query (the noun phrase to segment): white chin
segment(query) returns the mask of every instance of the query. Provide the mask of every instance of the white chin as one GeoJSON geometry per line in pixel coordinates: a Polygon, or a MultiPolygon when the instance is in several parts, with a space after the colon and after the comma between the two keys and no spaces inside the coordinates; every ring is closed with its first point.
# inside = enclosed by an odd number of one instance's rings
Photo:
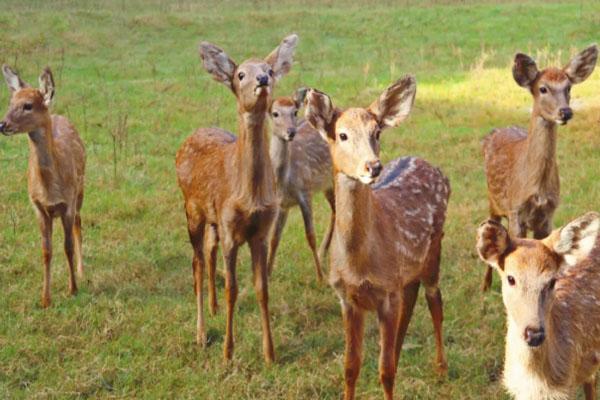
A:
{"type": "Polygon", "coordinates": [[[369,176],[360,176],[359,179],[359,181],[365,184],[371,184],[374,180],[375,179],[369,176]]]}
{"type": "Polygon", "coordinates": [[[567,121],[559,120],[555,120],[556,123],[560,125],[566,125],[567,123],[567,121]]]}
{"type": "Polygon", "coordinates": [[[263,94],[268,94],[270,90],[268,86],[259,86],[255,88],[255,95],[258,96],[262,95],[263,94]]]}

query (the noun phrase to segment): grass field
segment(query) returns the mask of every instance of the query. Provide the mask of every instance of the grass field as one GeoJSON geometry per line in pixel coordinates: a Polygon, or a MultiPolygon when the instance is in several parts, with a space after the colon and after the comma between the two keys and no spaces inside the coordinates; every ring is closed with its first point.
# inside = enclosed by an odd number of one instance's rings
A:
{"type": "MultiPolygon", "coordinates": [[[[52,292],[54,306],[44,311],[39,304],[42,276],[39,232],[27,197],[26,180],[28,149],[25,135],[0,139],[0,398],[64,398],[339,399],[343,385],[343,340],[339,304],[331,288],[316,283],[299,211],[292,212],[280,246],[279,261],[269,287],[277,364],[265,368],[260,347],[260,319],[251,283],[248,250],[244,249],[238,263],[241,290],[236,317],[236,349],[233,362],[223,364],[224,309],[207,321],[210,345],[205,351],[195,345],[195,306],[192,287],[191,258],[181,197],[174,173],[174,154],[182,142],[198,125],[236,129],[235,98],[200,68],[197,46],[201,39],[217,43],[238,61],[256,55],[267,55],[287,33],[298,32],[300,39],[292,72],[278,86],[277,93],[285,96],[301,85],[320,88],[342,106],[369,104],[390,82],[409,72],[418,76],[417,104],[407,124],[383,134],[383,160],[411,154],[422,156],[443,169],[453,187],[444,240],[441,287],[445,300],[445,339],[450,373],[442,380],[433,373],[434,346],[430,319],[422,296],[417,305],[395,380],[398,399],[479,399],[506,398],[499,381],[504,352],[504,314],[497,276],[492,291],[484,295],[478,291],[485,271],[474,250],[474,229],[487,215],[486,190],[479,141],[493,126],[527,125],[531,96],[512,81],[510,67],[515,51],[530,52],[542,67],[550,63],[566,63],[571,54],[600,39],[600,5],[599,1],[510,3],[456,1],[343,3],[287,0],[260,2],[124,1],[36,1],[3,1],[1,19],[0,60],[17,68],[25,80],[35,84],[43,65],[53,67],[57,88],[54,112],[65,115],[77,126],[87,148],[86,196],[82,212],[87,273],[76,298],[67,297],[67,274],[60,229],[55,229],[52,292]]],[[[554,219],[557,226],[589,210],[600,210],[600,74],[597,69],[589,80],[573,89],[574,121],[559,129],[558,156],[562,183],[562,203],[554,219]]],[[[377,376],[378,333],[373,317],[369,317],[358,394],[362,399],[383,397],[377,376]]],[[[316,222],[321,238],[329,214],[322,195],[316,197],[316,222]]],[[[0,104],[7,105],[8,89],[0,89],[0,104]]],[[[219,300],[223,299],[223,280],[219,278],[219,300]]]]}

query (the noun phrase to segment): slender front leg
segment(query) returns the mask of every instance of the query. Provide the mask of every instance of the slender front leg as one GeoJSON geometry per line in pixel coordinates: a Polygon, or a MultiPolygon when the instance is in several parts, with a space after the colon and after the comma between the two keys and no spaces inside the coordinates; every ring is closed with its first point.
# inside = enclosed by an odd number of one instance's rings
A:
{"type": "Polygon", "coordinates": [[[83,277],[84,271],[83,261],[82,238],[82,229],[81,218],[78,212],[75,217],[73,228],[73,235],[75,247],[75,255],[77,263],[77,274],[80,279],[84,278],[83,277]]]}
{"type": "Polygon", "coordinates": [[[385,399],[389,400],[393,400],[393,392],[396,369],[396,354],[395,354],[397,334],[399,325],[399,318],[400,300],[394,295],[388,295],[387,304],[383,305],[378,311],[380,338],[380,347],[379,368],[380,380],[384,388],[385,399]]]}
{"type": "Polygon", "coordinates": [[[595,376],[588,382],[584,383],[583,388],[585,396],[585,400],[596,400],[597,396],[596,386],[597,380],[596,376],[595,376]]]}
{"type": "Polygon", "coordinates": [[[191,244],[194,252],[192,264],[193,277],[194,281],[194,292],[196,300],[197,310],[196,341],[198,345],[206,346],[207,342],[207,338],[205,328],[203,305],[203,289],[204,261],[203,250],[204,228],[204,222],[202,217],[193,212],[185,210],[188,222],[188,232],[191,244]]]}
{"type": "Polygon", "coordinates": [[[43,213],[42,211],[36,210],[37,216],[42,238],[42,252],[44,268],[43,277],[43,285],[41,302],[42,308],[48,308],[51,304],[50,288],[51,278],[52,242],[53,222],[52,218],[43,213]]]}
{"type": "Polygon", "coordinates": [[[254,285],[257,298],[260,307],[263,336],[263,352],[266,364],[271,364],[274,360],[274,348],[272,339],[272,335],[270,327],[270,317],[268,305],[268,283],[267,260],[266,261],[267,251],[266,240],[262,238],[254,238],[249,242],[252,259],[252,265],[254,285]]]}
{"type": "Polygon", "coordinates": [[[343,302],[342,307],[345,335],[345,358],[344,362],[345,374],[345,400],[350,400],[354,399],[356,382],[360,372],[362,348],[364,328],[364,311],[357,308],[347,303],[343,302]]]}
{"type": "Polygon", "coordinates": [[[329,204],[331,209],[331,213],[329,225],[320,247],[319,252],[319,259],[322,266],[323,264],[330,246],[334,228],[335,222],[335,201],[334,194],[333,190],[328,190],[323,193],[329,204]]]}
{"type": "Polygon", "coordinates": [[[226,333],[224,345],[224,358],[226,361],[232,359],[234,345],[233,334],[233,317],[238,294],[238,286],[236,276],[236,267],[238,247],[230,237],[223,237],[223,253],[226,272],[225,279],[226,303],[226,333]]]}
{"type": "Polygon", "coordinates": [[[282,232],[287,220],[288,213],[288,209],[279,208],[277,214],[276,222],[272,228],[271,232],[271,236],[269,245],[268,264],[268,275],[270,276],[272,272],[275,260],[276,252],[281,238],[282,232]]]}
{"type": "Polygon", "coordinates": [[[442,326],[443,320],[443,302],[440,289],[436,286],[426,287],[426,298],[433,323],[436,346],[436,369],[438,373],[442,375],[446,373],[448,368],[443,346],[442,326]]]}
{"type": "Polygon", "coordinates": [[[410,321],[412,317],[420,285],[420,281],[416,281],[404,287],[401,302],[401,311],[399,320],[395,351],[396,365],[398,364],[404,340],[410,321]]]}
{"type": "Polygon", "coordinates": [[[208,267],[208,287],[209,303],[211,315],[216,315],[218,307],[216,292],[216,286],[215,282],[216,278],[216,268],[218,244],[219,239],[216,225],[207,225],[206,228],[204,244],[205,248],[204,250],[207,258],[206,263],[208,267]]]}
{"type": "Polygon", "coordinates": [[[75,295],[78,291],[75,277],[74,250],[74,242],[73,238],[74,224],[74,217],[68,213],[64,213],[61,217],[64,233],[64,250],[67,260],[69,272],[69,291],[71,295],[75,295]]]}
{"type": "Polygon", "coordinates": [[[309,195],[302,194],[298,200],[299,204],[302,214],[304,223],[305,231],[306,238],[308,242],[311,249],[315,265],[318,282],[323,282],[323,276],[321,267],[319,257],[317,253],[316,243],[316,239],[314,230],[312,214],[311,199],[309,195]]]}

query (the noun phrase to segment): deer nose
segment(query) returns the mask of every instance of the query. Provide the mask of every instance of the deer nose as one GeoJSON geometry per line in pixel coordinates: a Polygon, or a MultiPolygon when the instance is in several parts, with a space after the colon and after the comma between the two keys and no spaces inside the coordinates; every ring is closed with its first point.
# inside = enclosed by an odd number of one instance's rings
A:
{"type": "Polygon", "coordinates": [[[269,79],[268,75],[266,74],[262,74],[264,75],[260,75],[256,78],[259,84],[259,86],[264,86],[268,85],[269,79]]]}
{"type": "Polygon", "coordinates": [[[525,330],[525,340],[530,347],[536,347],[542,344],[545,338],[545,332],[543,327],[537,329],[535,328],[527,327],[525,330]]]}
{"type": "Polygon", "coordinates": [[[0,124],[0,133],[6,134],[5,133],[7,126],[6,122],[5,121],[1,121],[0,124]]]}
{"type": "Polygon", "coordinates": [[[573,112],[571,108],[569,107],[565,107],[567,108],[561,108],[559,111],[559,115],[562,120],[566,122],[566,121],[570,120],[573,116],[573,112]]]}
{"type": "Polygon", "coordinates": [[[296,134],[296,128],[291,127],[293,128],[287,128],[288,137],[290,140],[293,139],[296,134]]]}
{"type": "Polygon", "coordinates": [[[381,162],[378,160],[374,160],[376,161],[370,161],[366,163],[366,168],[368,172],[369,172],[372,178],[375,178],[379,176],[383,167],[382,166],[381,162]]]}

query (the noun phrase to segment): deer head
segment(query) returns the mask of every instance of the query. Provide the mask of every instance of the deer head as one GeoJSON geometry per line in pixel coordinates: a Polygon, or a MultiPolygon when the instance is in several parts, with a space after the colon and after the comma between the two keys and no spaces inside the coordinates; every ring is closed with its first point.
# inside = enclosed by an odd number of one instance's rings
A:
{"type": "Polygon", "coordinates": [[[329,143],[335,172],[340,173],[366,184],[372,183],[382,171],[382,165],[379,158],[380,145],[379,141],[381,132],[385,129],[399,125],[409,114],[413,105],[416,92],[416,79],[411,76],[406,76],[390,86],[367,108],[350,108],[344,111],[335,108],[328,95],[311,88],[306,95],[306,117],[309,122],[325,139],[329,143]]]}
{"type": "Polygon", "coordinates": [[[589,256],[596,243],[600,230],[600,214],[591,212],[554,231],[550,236],[543,240],[521,239],[510,238],[508,232],[500,223],[490,220],[481,224],[478,230],[477,250],[482,260],[496,269],[502,280],[502,294],[508,317],[523,334],[523,338],[529,346],[535,347],[541,345],[545,338],[545,323],[544,318],[546,302],[554,289],[561,272],[576,265],[589,256]]]}
{"type": "Polygon", "coordinates": [[[54,96],[54,82],[50,68],[46,67],[39,78],[39,89],[31,88],[7,65],[3,65],[2,70],[5,79],[11,94],[9,109],[0,124],[0,132],[7,136],[19,133],[31,132],[45,125],[46,122],[49,117],[49,107],[54,96]]]}
{"type": "Polygon", "coordinates": [[[545,120],[555,122],[562,125],[566,124],[573,116],[573,112],[570,106],[570,94],[571,86],[582,82],[590,76],[594,69],[598,55],[598,49],[595,44],[578,53],[563,69],[552,67],[539,71],[535,62],[532,58],[519,52],[515,57],[513,68],[513,76],[517,84],[530,90],[534,100],[534,108],[545,120]]]}
{"type": "Polygon", "coordinates": [[[308,89],[306,88],[299,88],[291,98],[287,97],[282,97],[274,100],[271,106],[270,114],[273,125],[273,134],[280,139],[287,141],[292,141],[297,132],[297,118],[299,109],[301,108],[308,89]]]}

